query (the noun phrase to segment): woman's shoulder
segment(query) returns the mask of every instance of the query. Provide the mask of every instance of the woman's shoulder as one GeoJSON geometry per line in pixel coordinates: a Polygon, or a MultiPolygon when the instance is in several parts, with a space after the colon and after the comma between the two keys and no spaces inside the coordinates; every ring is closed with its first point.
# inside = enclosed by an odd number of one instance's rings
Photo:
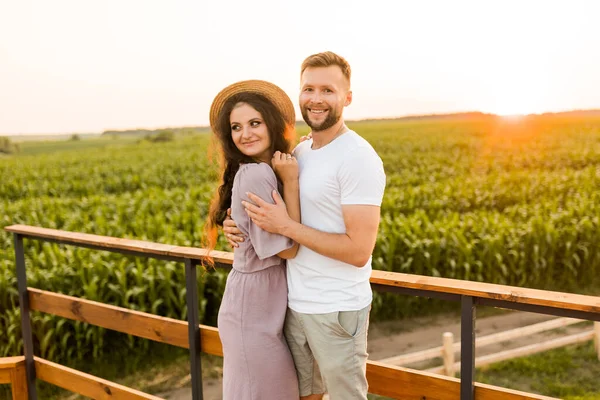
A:
{"type": "Polygon", "coordinates": [[[236,176],[240,183],[248,183],[267,180],[276,182],[276,177],[272,167],[265,163],[250,163],[241,165],[236,176]]]}

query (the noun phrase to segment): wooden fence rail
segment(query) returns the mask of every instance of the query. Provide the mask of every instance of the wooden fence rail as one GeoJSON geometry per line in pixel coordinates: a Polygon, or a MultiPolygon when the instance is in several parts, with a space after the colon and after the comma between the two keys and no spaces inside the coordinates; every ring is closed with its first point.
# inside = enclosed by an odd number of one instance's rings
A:
{"type": "MultiPolygon", "coordinates": [[[[81,321],[108,329],[184,348],[190,348],[186,340],[188,327],[186,322],[70,296],[29,288],[30,310],[43,312],[77,321],[81,321]]],[[[420,399],[424,396],[428,399],[457,399],[459,395],[458,379],[441,377],[430,373],[386,365],[380,362],[368,361],[367,376],[371,393],[394,398],[411,399],[420,399]]],[[[42,359],[34,356],[37,378],[83,395],[94,398],[90,393],[101,393],[110,390],[113,394],[119,391],[119,397],[135,399],[156,399],[158,398],[135,391],[129,392],[124,387],[42,359]],[[44,371],[41,375],[40,368],[44,371]]],[[[486,385],[476,384],[476,391],[482,392],[477,399],[491,399],[501,397],[507,399],[547,399],[547,397],[526,394],[486,385]]],[[[222,346],[216,328],[200,324],[202,353],[222,356],[222,346]]]]}
{"type": "MultiPolygon", "coordinates": [[[[4,229],[14,235],[17,274],[21,309],[27,386],[29,399],[36,399],[35,384],[36,377],[92,398],[107,399],[153,399],[157,398],[35,357],[29,315],[32,309],[169,344],[190,349],[193,399],[202,399],[200,352],[223,355],[217,329],[198,324],[193,305],[197,303],[195,266],[208,257],[213,257],[216,263],[232,265],[234,255],[224,252],[208,252],[203,249],[169,245],[20,225],[13,225],[4,229]],[[25,269],[24,239],[32,239],[133,255],[183,262],[186,270],[188,322],[181,321],[27,287],[25,269]]],[[[475,342],[474,327],[476,305],[485,305],[576,318],[600,321],[600,298],[596,297],[482,283],[373,270],[371,281],[373,289],[411,295],[438,298],[461,302],[461,342],[468,345],[461,346],[461,379],[368,361],[367,376],[371,393],[399,399],[418,400],[473,399],[482,400],[505,399],[549,399],[547,397],[474,383],[475,342]]]]}
{"type": "MultiPolygon", "coordinates": [[[[588,331],[534,344],[475,358],[475,367],[480,367],[501,361],[533,354],[568,345],[594,340],[597,356],[600,361],[600,322],[594,322],[594,328],[588,331]]],[[[454,376],[456,370],[460,369],[461,362],[454,362],[454,353],[461,351],[461,341],[455,342],[453,332],[444,332],[442,336],[442,346],[386,358],[377,361],[384,363],[399,366],[405,366],[411,364],[441,357],[444,365],[427,369],[427,372],[442,373],[448,376],[454,376]]],[[[579,319],[569,318],[557,318],[551,320],[476,338],[475,345],[476,349],[506,341],[515,339],[541,332],[565,327],[583,322],[579,319]]]]}

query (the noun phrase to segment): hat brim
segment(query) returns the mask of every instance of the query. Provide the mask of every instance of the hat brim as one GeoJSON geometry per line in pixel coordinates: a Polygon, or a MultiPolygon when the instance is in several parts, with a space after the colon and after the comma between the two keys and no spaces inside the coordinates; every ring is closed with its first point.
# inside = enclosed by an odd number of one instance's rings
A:
{"type": "Polygon", "coordinates": [[[228,86],[219,92],[213,101],[210,110],[210,124],[213,132],[216,132],[217,124],[219,116],[228,100],[233,96],[240,93],[255,93],[261,95],[269,100],[278,109],[287,125],[295,125],[295,112],[293,104],[288,95],[278,86],[269,82],[261,80],[247,80],[238,82],[228,86]]]}

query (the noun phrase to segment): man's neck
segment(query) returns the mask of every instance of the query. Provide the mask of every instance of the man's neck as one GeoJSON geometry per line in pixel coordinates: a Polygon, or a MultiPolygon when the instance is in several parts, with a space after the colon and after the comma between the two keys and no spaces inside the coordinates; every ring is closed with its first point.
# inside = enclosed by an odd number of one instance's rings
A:
{"type": "Polygon", "coordinates": [[[312,141],[313,139],[312,149],[315,150],[321,148],[325,146],[334,140],[339,136],[349,130],[346,126],[343,120],[344,119],[340,119],[336,124],[325,130],[321,131],[312,131],[312,141]]]}

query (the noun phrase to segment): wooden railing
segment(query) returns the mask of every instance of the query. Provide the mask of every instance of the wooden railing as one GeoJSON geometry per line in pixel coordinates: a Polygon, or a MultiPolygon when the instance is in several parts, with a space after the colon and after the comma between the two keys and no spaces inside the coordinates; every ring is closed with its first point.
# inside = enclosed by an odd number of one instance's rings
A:
{"type": "MultiPolygon", "coordinates": [[[[588,341],[593,340],[599,362],[600,360],[600,322],[594,322],[594,327],[590,330],[583,331],[578,333],[503,351],[475,358],[475,367],[482,367],[505,360],[534,354],[548,350],[588,341]]],[[[443,332],[441,339],[442,345],[437,347],[377,360],[387,364],[402,366],[438,358],[442,358],[443,366],[429,368],[425,371],[444,374],[448,376],[454,376],[456,371],[460,369],[460,362],[454,362],[454,352],[460,352],[461,346],[460,341],[455,342],[453,332],[443,332]]],[[[477,349],[507,341],[521,338],[541,332],[547,332],[581,323],[582,320],[562,317],[534,324],[475,338],[475,348],[477,349]]]]}
{"type": "MultiPolygon", "coordinates": [[[[217,328],[198,324],[195,267],[209,255],[202,249],[169,245],[20,225],[13,225],[4,229],[14,235],[17,274],[19,289],[28,394],[30,399],[37,399],[34,382],[36,378],[92,398],[158,399],[153,396],[68,368],[34,356],[29,312],[35,310],[180,347],[189,348],[192,380],[192,395],[194,399],[202,399],[200,352],[222,356],[222,350],[217,328]],[[188,322],[181,321],[78,298],[27,287],[23,241],[26,238],[140,256],[184,262],[186,271],[188,322]]],[[[475,399],[482,400],[505,399],[549,399],[548,397],[501,388],[474,382],[474,326],[476,305],[485,305],[576,318],[600,321],[600,298],[596,297],[474,282],[380,271],[373,271],[371,281],[373,289],[461,302],[461,353],[461,380],[373,361],[367,363],[367,376],[370,393],[398,399],[475,399]]],[[[232,265],[233,254],[225,252],[210,252],[216,264],[232,265]]]]}

